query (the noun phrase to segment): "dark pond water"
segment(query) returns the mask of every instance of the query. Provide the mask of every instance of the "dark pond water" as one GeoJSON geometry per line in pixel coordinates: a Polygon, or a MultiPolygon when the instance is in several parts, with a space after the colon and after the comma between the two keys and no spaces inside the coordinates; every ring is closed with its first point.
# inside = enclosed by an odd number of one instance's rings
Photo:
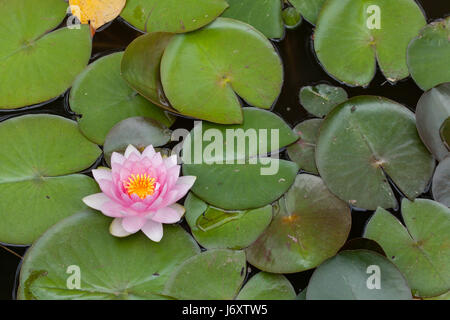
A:
{"type": "MultiPolygon", "coordinates": [[[[327,75],[317,61],[312,49],[311,38],[313,27],[304,21],[299,28],[287,31],[285,39],[275,44],[284,62],[285,74],[285,83],[280,97],[273,110],[293,126],[306,119],[311,117],[300,105],[298,99],[299,89],[303,86],[321,83],[341,85],[327,75]]],[[[378,70],[377,75],[368,88],[353,88],[345,87],[350,96],[365,95],[378,95],[386,97],[403,104],[413,111],[422,92],[410,78],[394,85],[389,84],[378,70]]],[[[140,34],[118,19],[96,34],[94,38],[93,60],[111,52],[124,50],[129,43],[140,34]]],[[[0,299],[4,300],[14,298],[15,285],[20,266],[20,258],[0,247],[0,299]]],[[[56,114],[73,119],[76,117],[66,105],[66,95],[45,104],[12,111],[0,111],[0,122],[10,117],[30,113],[49,113],[56,114]]],[[[450,15],[450,0],[419,0],[429,22],[436,19],[450,15]]],[[[361,237],[366,223],[373,212],[369,211],[358,211],[352,210],[352,229],[349,239],[361,237]]],[[[313,270],[287,276],[298,292],[306,287],[313,270]]],[[[192,120],[180,118],[175,123],[174,127],[192,128],[192,120]]],[[[6,248],[12,250],[22,257],[27,248],[10,246],[6,248]]],[[[427,193],[421,196],[428,199],[431,195],[427,193]]],[[[400,218],[398,212],[392,211],[396,216],[400,218]]],[[[401,199],[402,194],[396,194],[401,199]]]]}

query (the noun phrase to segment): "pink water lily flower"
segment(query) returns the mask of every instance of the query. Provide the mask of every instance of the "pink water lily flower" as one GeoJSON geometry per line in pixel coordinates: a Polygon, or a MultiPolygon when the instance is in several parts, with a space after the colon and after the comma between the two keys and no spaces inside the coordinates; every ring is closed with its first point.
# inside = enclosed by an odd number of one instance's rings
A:
{"type": "Polygon", "coordinates": [[[192,176],[180,176],[180,167],[177,163],[177,155],[163,158],[160,153],[155,152],[154,148],[150,145],[141,153],[130,144],[124,154],[113,153],[111,159],[111,169],[103,168],[92,170],[95,179],[103,192],[88,196],[83,199],[84,203],[90,207],[100,211],[107,216],[115,218],[110,227],[111,234],[118,237],[124,237],[142,230],[148,238],[156,242],[160,241],[163,235],[163,224],[170,224],[178,222],[183,216],[185,211],[184,207],[176,203],[185,195],[194,184],[196,177],[192,176]]]}

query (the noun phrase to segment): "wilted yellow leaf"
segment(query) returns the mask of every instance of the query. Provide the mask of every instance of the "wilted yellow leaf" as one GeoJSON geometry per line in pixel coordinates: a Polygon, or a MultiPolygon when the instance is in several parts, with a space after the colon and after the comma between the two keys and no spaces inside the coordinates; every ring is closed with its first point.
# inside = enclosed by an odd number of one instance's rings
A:
{"type": "Polygon", "coordinates": [[[78,18],[82,24],[89,24],[90,22],[91,27],[95,30],[99,28],[105,24],[113,20],[120,14],[126,3],[126,0],[69,0],[69,4],[71,9],[72,14],[78,18]]]}

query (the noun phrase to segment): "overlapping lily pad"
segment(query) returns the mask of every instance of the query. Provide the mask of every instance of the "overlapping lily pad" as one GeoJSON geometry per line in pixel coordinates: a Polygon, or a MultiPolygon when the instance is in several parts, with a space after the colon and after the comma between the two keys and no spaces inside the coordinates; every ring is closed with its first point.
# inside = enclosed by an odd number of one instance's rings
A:
{"type": "Polygon", "coordinates": [[[423,28],[418,36],[410,44],[408,48],[407,55],[409,70],[413,79],[424,91],[432,88],[439,84],[450,82],[450,69],[447,67],[450,59],[450,16],[445,19],[436,21],[423,28]]]}
{"type": "Polygon", "coordinates": [[[247,247],[253,243],[269,225],[272,219],[272,206],[268,205],[262,208],[244,211],[227,211],[210,206],[195,196],[191,192],[186,199],[184,205],[186,209],[186,219],[191,229],[193,235],[202,246],[208,249],[224,248],[233,249],[242,249],[247,247]]]}
{"type": "Polygon", "coordinates": [[[437,167],[433,179],[432,188],[432,192],[435,200],[449,207],[450,207],[450,155],[448,157],[442,160],[437,167]]]}
{"type": "Polygon", "coordinates": [[[319,133],[320,127],[323,121],[322,119],[311,119],[300,123],[294,128],[294,132],[299,135],[300,139],[296,142],[288,147],[287,150],[290,159],[297,163],[300,168],[308,172],[318,174],[317,167],[315,161],[315,152],[316,144],[319,133]]]}
{"type": "Polygon", "coordinates": [[[317,117],[321,118],[327,115],[332,108],[346,101],[348,97],[347,92],[343,89],[339,87],[336,87],[325,84],[320,84],[316,86],[310,86],[302,87],[299,94],[300,100],[301,105],[310,113],[317,117]]]}
{"type": "Polygon", "coordinates": [[[0,139],[2,146],[0,153],[0,218],[2,222],[0,226],[0,242],[19,244],[29,244],[42,234],[46,229],[58,221],[86,207],[80,199],[90,194],[98,192],[98,188],[94,180],[84,175],[74,174],[92,165],[102,152],[96,145],[88,141],[79,131],[75,122],[57,116],[47,115],[27,115],[4,121],[0,125],[0,139]]]}
{"type": "Polygon", "coordinates": [[[291,300],[295,299],[296,295],[295,291],[292,285],[286,277],[282,275],[272,274],[264,272],[260,272],[253,276],[244,286],[237,297],[238,300],[291,300]]]}
{"type": "Polygon", "coordinates": [[[402,216],[406,226],[405,228],[395,217],[385,210],[379,208],[369,222],[365,231],[365,237],[376,241],[382,246],[388,257],[404,274],[415,296],[426,297],[438,296],[450,290],[450,209],[434,201],[422,199],[418,199],[413,202],[405,199],[402,203],[402,216]]]}
{"type": "Polygon", "coordinates": [[[12,109],[40,103],[61,95],[66,89],[70,87],[75,78],[86,66],[89,60],[91,52],[91,40],[88,26],[83,26],[77,29],[62,28],[52,32],[48,32],[57,27],[66,15],[67,3],[62,0],[44,0],[40,1],[24,0],[7,1],[3,0],[0,4],[0,19],[1,23],[0,32],[0,109],[12,109]]]}
{"type": "Polygon", "coordinates": [[[70,96],[70,106],[73,111],[81,115],[81,117],[78,121],[80,129],[86,137],[98,144],[104,144],[106,136],[112,127],[122,120],[131,117],[139,116],[152,118],[160,122],[166,126],[170,126],[173,122],[174,118],[168,115],[160,108],[156,106],[141,96],[128,85],[122,78],[120,72],[120,65],[123,53],[119,52],[101,58],[93,63],[78,76],[72,88],[70,96]]]}
{"type": "Polygon", "coordinates": [[[129,23],[144,32],[163,32],[182,33],[191,31],[199,28],[211,22],[223,12],[229,6],[225,0],[127,0],[126,6],[120,15],[129,23]]]}
{"type": "Polygon", "coordinates": [[[274,217],[271,224],[257,241],[246,250],[248,262],[263,271],[274,273],[292,273],[299,272],[316,267],[328,258],[336,254],[347,239],[351,226],[351,218],[349,206],[329,192],[322,180],[318,177],[306,174],[299,174],[293,186],[274,208],[274,217]]]}
{"type": "Polygon", "coordinates": [[[163,293],[164,286],[171,275],[180,264],[200,251],[194,240],[180,226],[165,226],[163,239],[158,243],[149,241],[144,234],[139,233],[126,238],[116,238],[109,234],[109,226],[112,220],[96,212],[89,211],[80,213],[66,219],[47,231],[32,247],[27,253],[21,270],[18,294],[18,299],[169,299],[163,293]],[[78,271],[80,275],[80,282],[78,287],[75,279],[78,271]]]}
{"type": "Polygon", "coordinates": [[[326,0],[288,0],[288,2],[292,4],[301,14],[307,21],[313,24],[315,24],[317,21],[319,14],[320,11],[326,0]]]}
{"type": "Polygon", "coordinates": [[[336,256],[328,260],[317,268],[310,280],[307,290],[306,295],[307,300],[412,300],[411,292],[405,279],[399,270],[390,262],[385,258],[377,253],[365,250],[355,250],[353,251],[343,251],[336,256]],[[377,287],[377,276],[379,280],[379,287],[377,287]]]}
{"type": "Polygon", "coordinates": [[[185,115],[214,122],[226,124],[242,123],[243,119],[240,100],[237,94],[250,105],[265,109],[270,109],[280,93],[283,80],[283,73],[281,60],[270,41],[261,33],[246,23],[227,18],[219,18],[203,29],[191,33],[174,36],[167,46],[161,60],[161,80],[164,92],[173,108],[185,115]]]}
{"type": "Polygon", "coordinates": [[[282,13],[282,4],[280,0],[227,0],[229,7],[221,16],[236,19],[250,24],[269,38],[276,39],[281,39],[284,35],[284,26],[281,11],[282,13]]]}
{"type": "Polygon", "coordinates": [[[347,84],[357,86],[365,86],[369,84],[375,75],[377,61],[385,77],[392,83],[407,77],[409,73],[406,61],[406,51],[409,43],[426,23],[424,15],[414,0],[375,0],[371,1],[361,0],[330,0],[324,4],[317,22],[317,26],[314,37],[314,45],[317,56],[324,68],[330,75],[347,84]]]}
{"type": "Polygon", "coordinates": [[[397,201],[388,180],[389,177],[400,191],[412,200],[424,192],[433,174],[435,163],[433,158],[421,141],[417,133],[414,114],[405,107],[385,98],[370,96],[359,96],[351,99],[333,109],[327,117],[322,125],[316,149],[316,163],[320,174],[329,189],[340,198],[349,202],[355,207],[374,210],[378,207],[389,208],[397,207],[397,201]]]}
{"type": "Polygon", "coordinates": [[[273,152],[296,141],[298,138],[281,118],[270,112],[253,108],[244,108],[244,123],[240,125],[217,125],[203,122],[194,129],[184,142],[183,153],[183,174],[188,175],[195,175],[197,179],[192,190],[197,196],[213,206],[228,210],[243,210],[260,208],[278,199],[292,184],[299,168],[295,163],[279,159],[275,157],[265,157],[266,154],[273,152]]]}
{"type": "Polygon", "coordinates": [[[436,87],[423,94],[418,103],[416,109],[416,115],[417,129],[422,139],[422,140],[438,161],[439,161],[446,157],[449,153],[449,152],[441,136],[440,131],[446,120],[450,115],[450,82],[436,87]]]}
{"type": "Polygon", "coordinates": [[[171,276],[166,285],[165,294],[174,298],[184,300],[230,300],[235,298],[246,276],[246,266],[245,253],[242,251],[238,251],[219,249],[207,251],[197,255],[185,261],[171,276]]]}
{"type": "Polygon", "coordinates": [[[112,153],[115,152],[124,153],[126,149],[130,144],[141,150],[150,145],[156,148],[163,146],[169,142],[171,137],[171,130],[162,124],[152,119],[143,117],[132,117],[121,121],[112,128],[106,137],[103,149],[106,160],[109,163],[112,153]]]}

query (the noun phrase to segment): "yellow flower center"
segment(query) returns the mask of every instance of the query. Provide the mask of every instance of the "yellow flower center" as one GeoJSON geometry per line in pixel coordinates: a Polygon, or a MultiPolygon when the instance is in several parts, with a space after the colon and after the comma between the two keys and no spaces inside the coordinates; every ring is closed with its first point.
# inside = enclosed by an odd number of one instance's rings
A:
{"type": "Polygon", "coordinates": [[[129,195],[136,194],[139,198],[144,199],[148,196],[153,194],[155,191],[156,180],[148,175],[146,174],[131,174],[127,181],[124,182],[124,186],[128,194],[129,195]]]}

